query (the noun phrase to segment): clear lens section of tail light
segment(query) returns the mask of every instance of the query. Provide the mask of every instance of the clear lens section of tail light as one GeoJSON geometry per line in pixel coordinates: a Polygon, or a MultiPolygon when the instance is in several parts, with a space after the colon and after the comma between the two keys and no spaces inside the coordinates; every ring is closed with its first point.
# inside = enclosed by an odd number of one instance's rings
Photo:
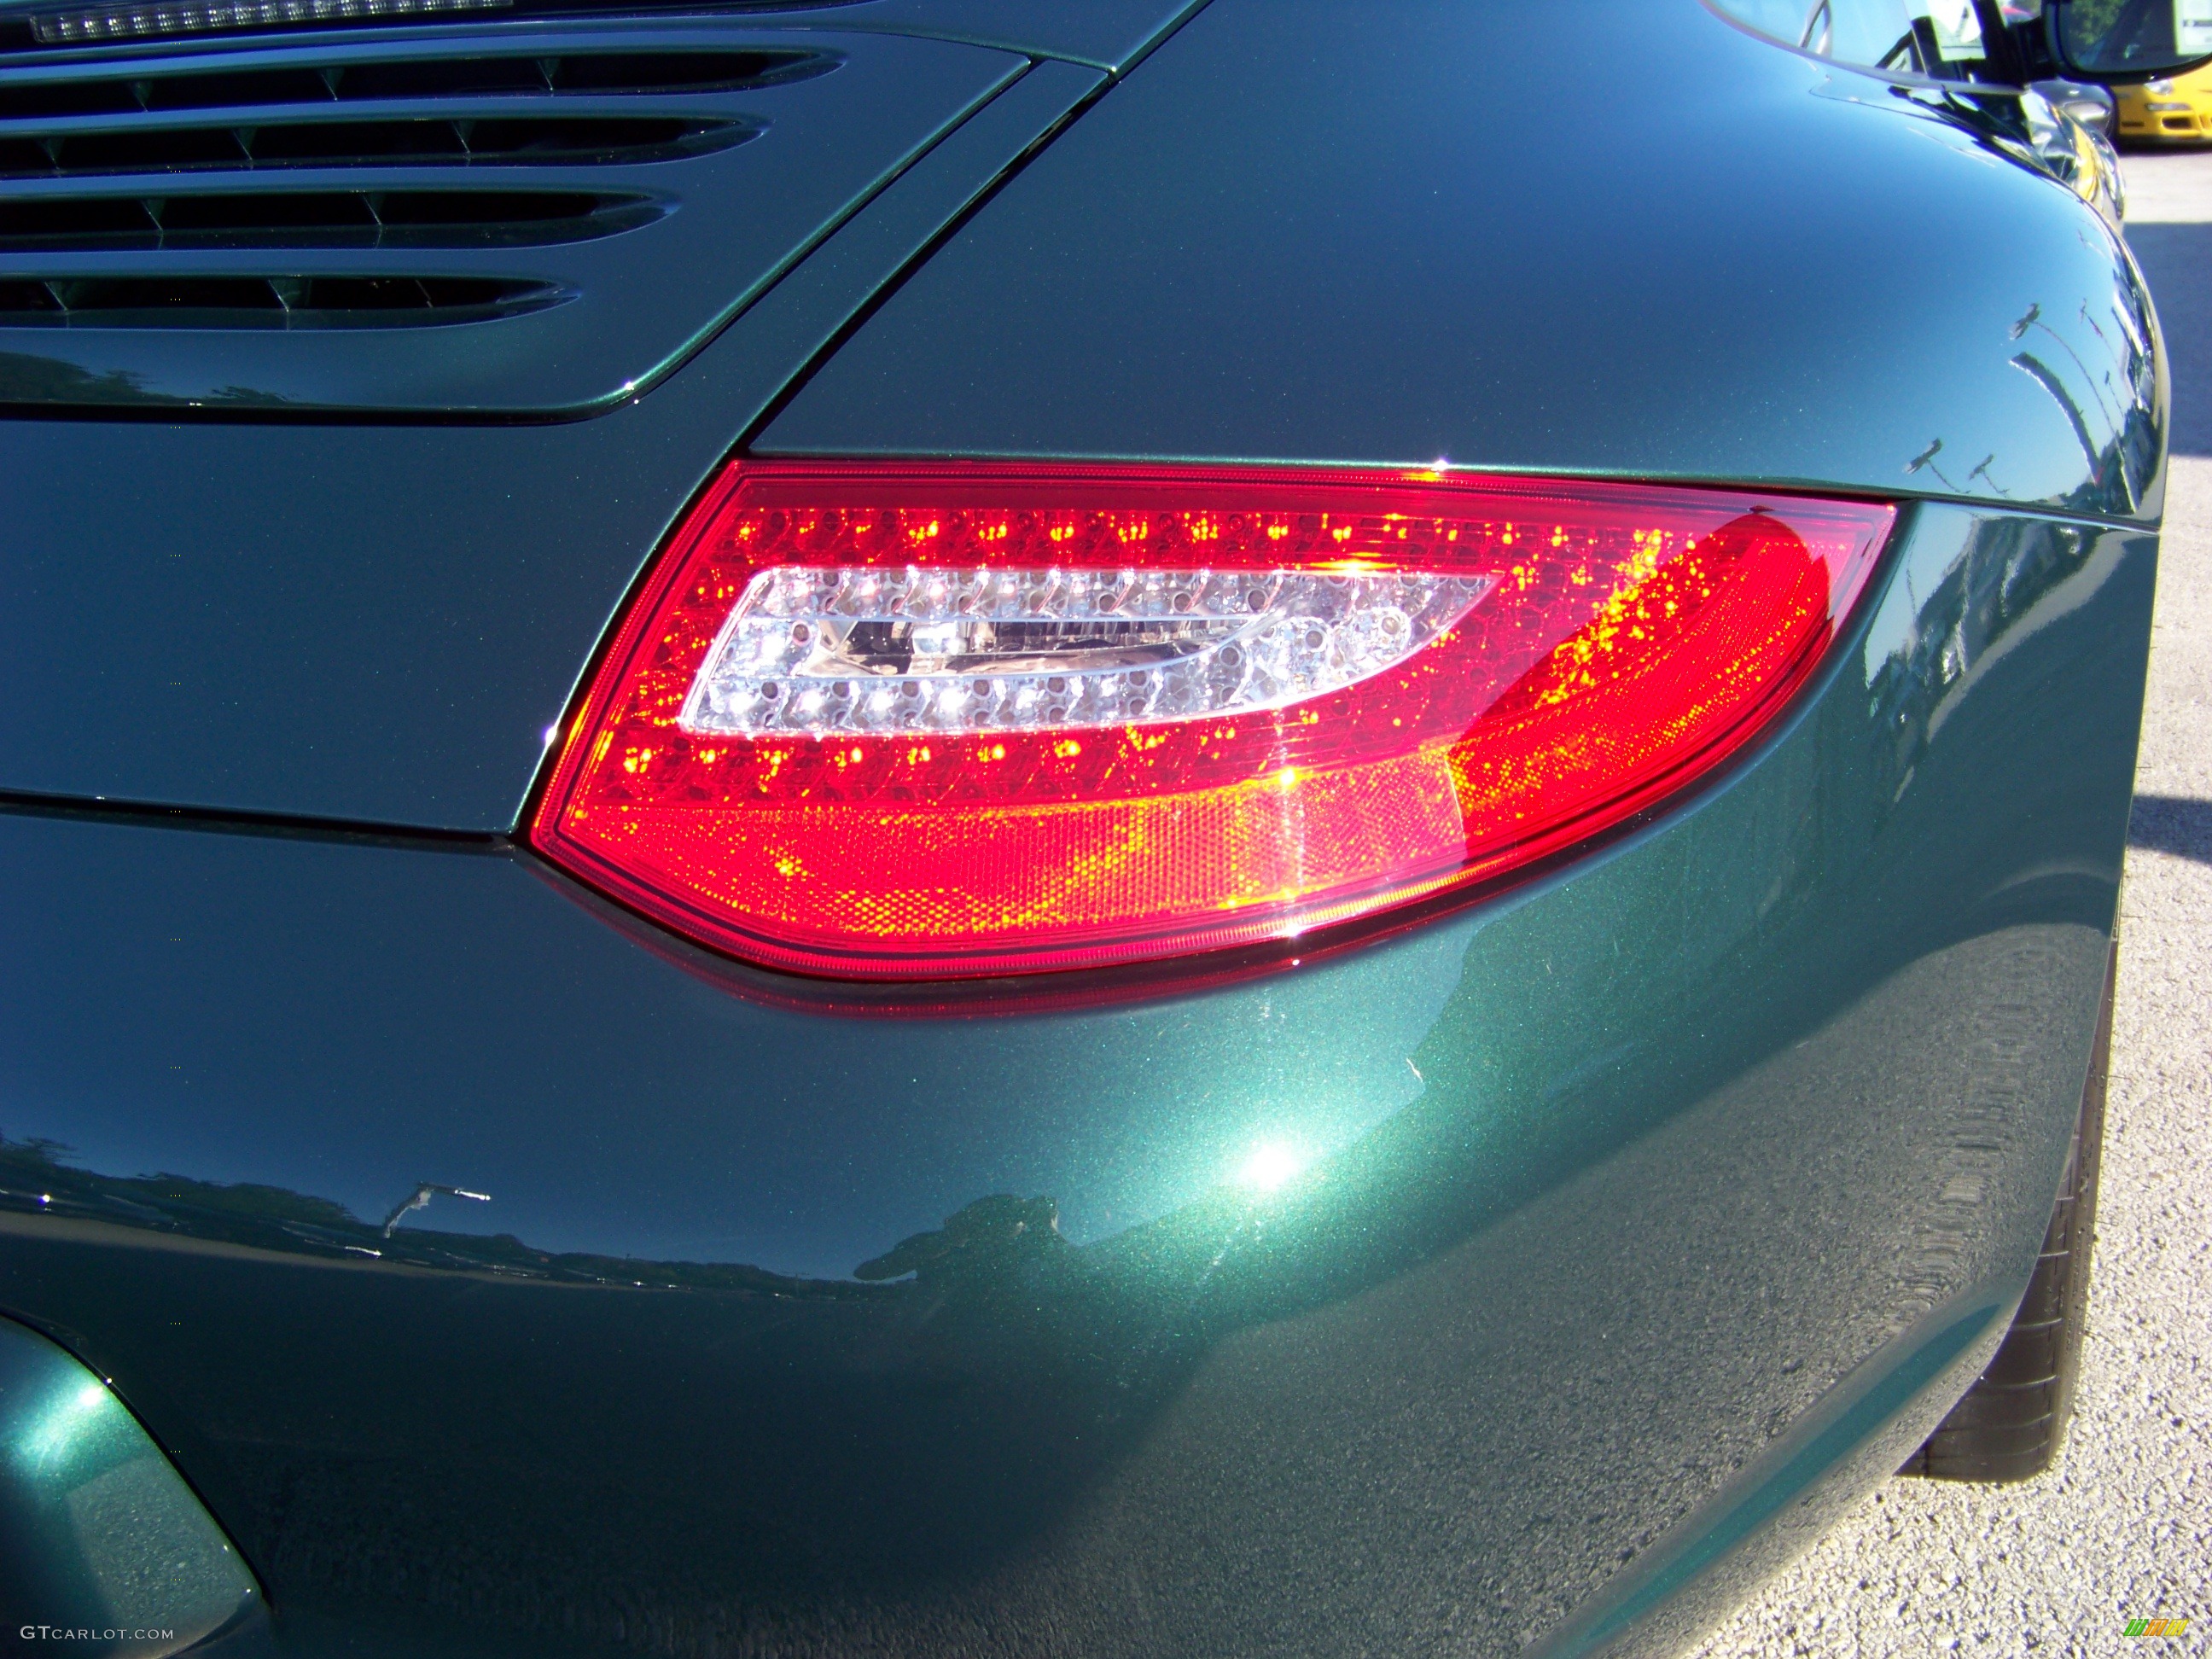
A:
{"type": "Polygon", "coordinates": [[[1400,572],[1323,573],[1282,569],[1098,569],[975,566],[968,568],[779,567],[753,575],[693,684],[678,725],[691,734],[858,736],[1135,726],[1278,708],[1354,684],[1397,666],[1450,628],[1495,584],[1495,577],[1400,572]]]}
{"type": "Polygon", "coordinates": [[[1398,472],[969,463],[737,463],[707,491],[652,568],[568,728],[529,833],[536,848],[568,872],[697,941],[761,964],[866,980],[981,976],[1142,960],[1300,935],[1495,876],[1588,837],[1681,788],[1757,734],[1813,670],[1871,570],[1894,515],[1887,505],[1669,488],[1398,472]]]}

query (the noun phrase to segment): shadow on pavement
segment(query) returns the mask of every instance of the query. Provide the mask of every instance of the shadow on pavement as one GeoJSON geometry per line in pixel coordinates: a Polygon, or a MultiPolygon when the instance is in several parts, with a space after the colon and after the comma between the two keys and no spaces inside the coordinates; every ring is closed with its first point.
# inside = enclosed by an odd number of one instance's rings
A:
{"type": "Polygon", "coordinates": [[[2138,793],[2135,799],[2129,834],[2129,845],[2201,861],[2212,864],[2212,800],[2138,793]]]}
{"type": "Polygon", "coordinates": [[[2148,283],[2159,314],[2169,356],[2174,404],[2169,448],[2175,454],[2212,455],[2212,222],[2151,222],[2130,225],[2126,237],[2148,283]]]}

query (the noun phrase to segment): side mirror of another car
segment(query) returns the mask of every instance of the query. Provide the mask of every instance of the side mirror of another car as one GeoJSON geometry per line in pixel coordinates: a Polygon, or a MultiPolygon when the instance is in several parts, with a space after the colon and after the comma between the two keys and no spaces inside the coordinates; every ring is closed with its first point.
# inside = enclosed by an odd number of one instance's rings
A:
{"type": "Polygon", "coordinates": [[[2111,138],[2117,129],[2115,97],[2105,86],[2068,80],[2047,79],[2031,82],[2028,88],[2042,94],[2052,106],[2093,132],[2111,138]]]}
{"type": "Polygon", "coordinates": [[[2184,71],[2212,61],[2212,0],[2051,0],[2045,8],[2050,52],[2069,79],[2110,85],[2131,84],[2184,71]]]}

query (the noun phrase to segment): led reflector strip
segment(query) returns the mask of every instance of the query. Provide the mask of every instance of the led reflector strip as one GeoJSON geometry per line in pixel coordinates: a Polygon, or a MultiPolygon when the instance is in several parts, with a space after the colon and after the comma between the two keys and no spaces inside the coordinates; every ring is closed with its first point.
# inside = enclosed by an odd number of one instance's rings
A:
{"type": "Polygon", "coordinates": [[[1866,580],[1894,516],[1888,505],[1699,489],[1401,472],[965,463],[738,462],[709,486],[647,577],[571,722],[529,830],[534,848],[570,873],[696,940],[752,962],[818,975],[884,980],[980,976],[1131,962],[1305,935],[1492,877],[1577,843],[1681,789],[1756,737],[1816,666],[1866,580]]]}
{"type": "Polygon", "coordinates": [[[693,684],[678,723],[686,732],[750,736],[779,732],[827,736],[1133,726],[1275,708],[1358,684],[1401,663],[1459,621],[1496,583],[1493,576],[1297,572],[1280,569],[849,568],[779,566],[753,576],[693,684]]]}

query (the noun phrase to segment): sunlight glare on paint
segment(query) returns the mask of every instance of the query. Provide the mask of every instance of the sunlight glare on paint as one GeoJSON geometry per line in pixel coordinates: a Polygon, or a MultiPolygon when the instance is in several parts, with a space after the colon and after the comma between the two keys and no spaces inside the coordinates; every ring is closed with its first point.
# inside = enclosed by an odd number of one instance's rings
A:
{"type": "Polygon", "coordinates": [[[106,1390],[98,1382],[88,1382],[66,1396],[49,1404],[19,1444],[21,1451],[33,1464],[58,1462],[70,1453],[101,1418],[109,1399],[106,1390]]]}
{"type": "Polygon", "coordinates": [[[1281,1188],[1305,1169],[1307,1159],[1293,1147],[1279,1141],[1268,1141],[1255,1146],[1238,1169],[1237,1183],[1258,1192],[1274,1192],[1281,1188]]]}

